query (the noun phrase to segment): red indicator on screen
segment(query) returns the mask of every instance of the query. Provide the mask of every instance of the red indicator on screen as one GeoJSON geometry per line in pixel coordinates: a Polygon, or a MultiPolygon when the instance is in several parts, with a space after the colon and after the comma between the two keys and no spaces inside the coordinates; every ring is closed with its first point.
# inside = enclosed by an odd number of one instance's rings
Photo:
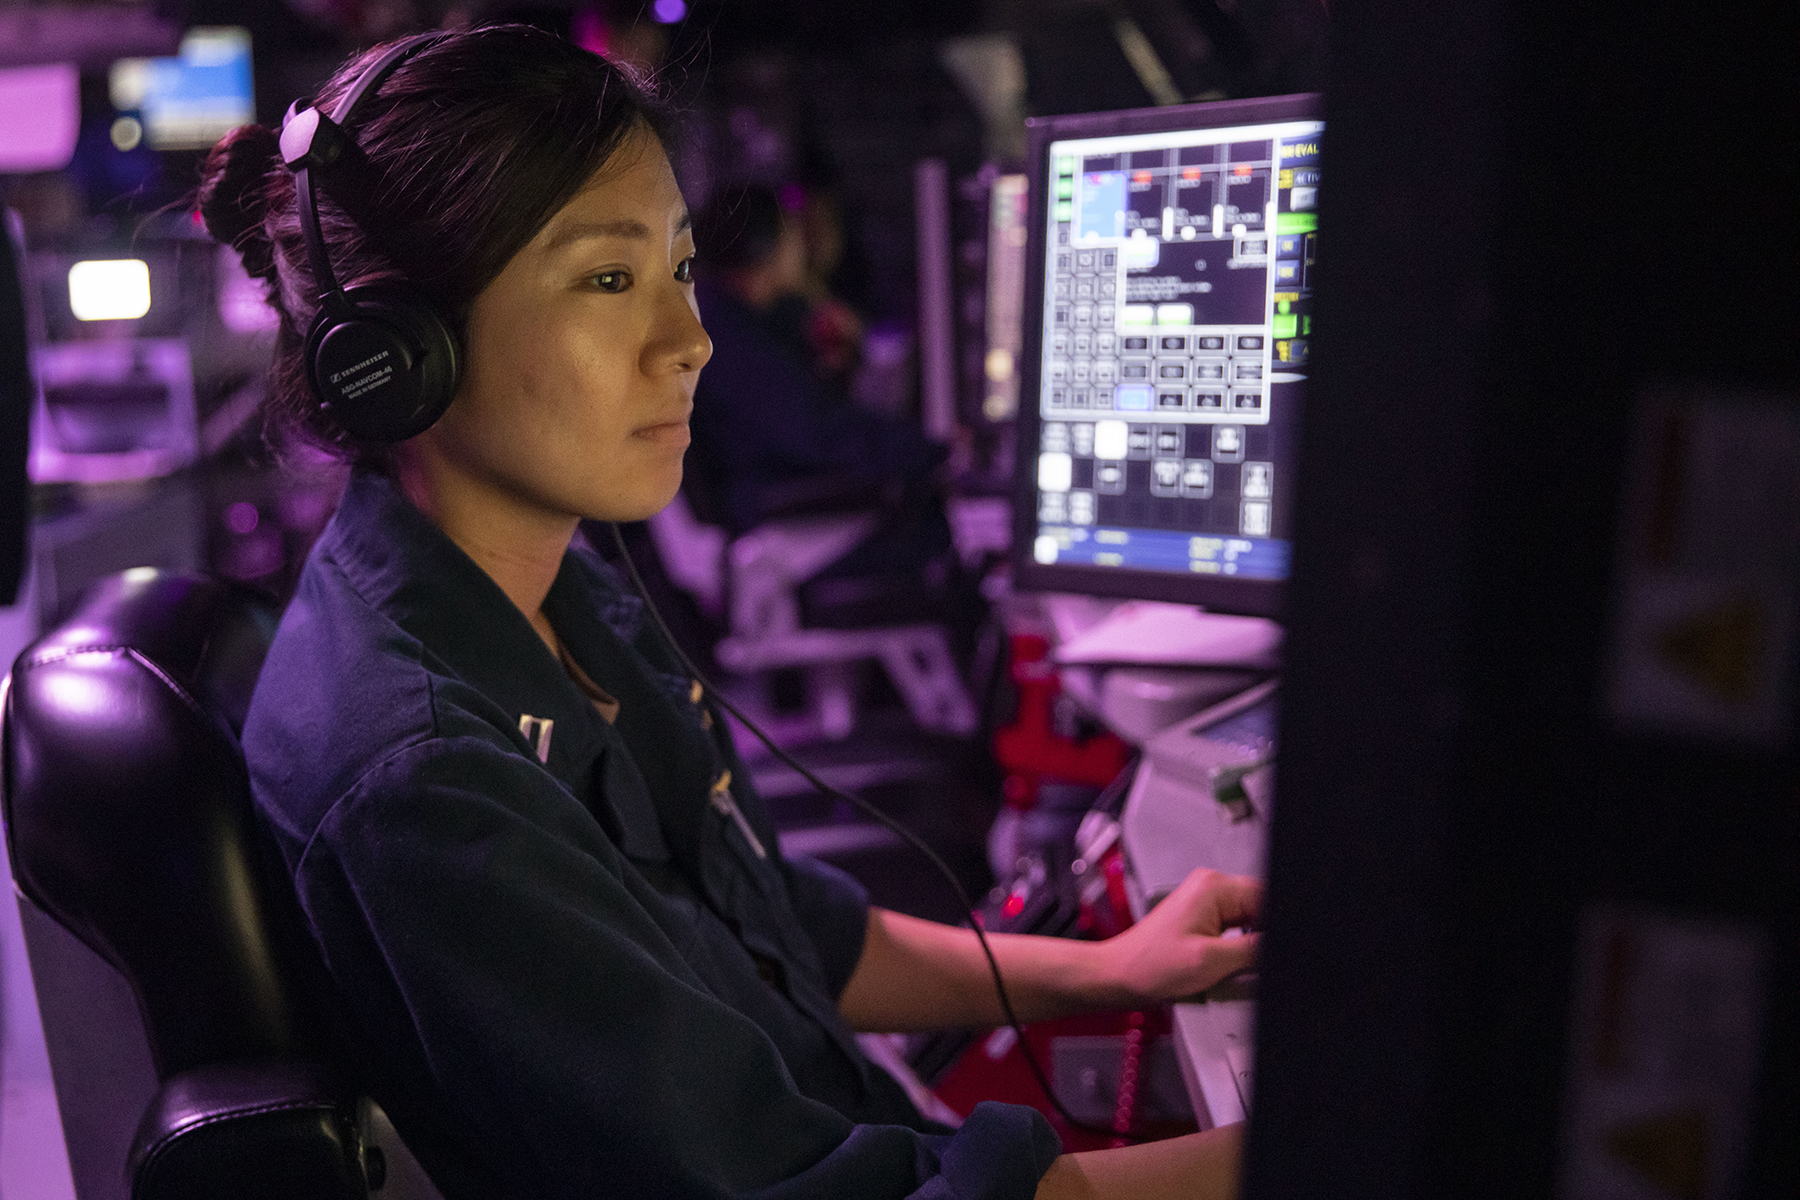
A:
{"type": "Polygon", "coordinates": [[[1199,179],[1201,175],[1201,170],[1197,167],[1189,167],[1182,171],[1182,179],[1190,181],[1199,179]]]}
{"type": "Polygon", "coordinates": [[[1151,182],[1152,176],[1151,172],[1147,171],[1139,171],[1134,173],[1133,178],[1133,182],[1142,184],[1151,182]]]}
{"type": "Polygon", "coordinates": [[[1232,168],[1233,176],[1249,176],[1252,171],[1252,167],[1248,165],[1237,165],[1232,168]]]}

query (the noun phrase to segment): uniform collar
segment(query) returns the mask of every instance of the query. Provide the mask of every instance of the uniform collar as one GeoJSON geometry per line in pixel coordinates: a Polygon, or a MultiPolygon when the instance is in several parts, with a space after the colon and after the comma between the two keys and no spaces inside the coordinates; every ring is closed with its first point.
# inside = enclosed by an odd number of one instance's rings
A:
{"type": "MultiPolygon", "coordinates": [[[[522,613],[491,578],[382,474],[354,470],[322,547],[365,600],[420,642],[438,667],[473,688],[500,710],[499,719],[519,746],[598,812],[629,852],[648,859],[668,856],[648,797],[602,796],[593,775],[611,740],[605,723],[522,613]],[[551,722],[546,740],[539,723],[551,722]]],[[[634,631],[641,618],[641,601],[620,591],[595,565],[567,552],[546,602],[561,637],[583,669],[596,679],[604,677],[592,661],[593,648],[634,631]]]]}

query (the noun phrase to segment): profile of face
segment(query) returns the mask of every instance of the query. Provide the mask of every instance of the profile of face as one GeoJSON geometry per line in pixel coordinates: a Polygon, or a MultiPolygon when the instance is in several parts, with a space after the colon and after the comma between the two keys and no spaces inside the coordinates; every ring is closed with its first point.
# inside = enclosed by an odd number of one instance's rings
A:
{"type": "Polygon", "coordinates": [[[642,128],[630,135],[602,168],[510,261],[474,301],[467,321],[463,383],[441,421],[414,441],[435,472],[454,472],[488,502],[508,506],[525,518],[641,521],[669,503],[679,487],[695,384],[712,348],[699,319],[691,279],[694,251],[688,211],[659,139],[642,128]]]}

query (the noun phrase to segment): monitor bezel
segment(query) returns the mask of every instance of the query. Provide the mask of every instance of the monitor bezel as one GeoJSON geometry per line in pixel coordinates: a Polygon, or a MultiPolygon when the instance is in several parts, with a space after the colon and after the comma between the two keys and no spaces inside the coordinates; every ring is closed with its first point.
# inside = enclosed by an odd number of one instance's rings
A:
{"type": "Polygon", "coordinates": [[[1029,182],[1026,289],[1023,312],[1027,315],[1020,362],[1013,500],[1012,577],[1017,590],[1077,593],[1193,604],[1215,612],[1278,618],[1285,604],[1286,582],[1037,562],[1031,552],[1037,533],[1036,461],[1039,453],[1045,259],[1048,238],[1049,146],[1059,140],[1271,123],[1279,121],[1324,119],[1323,97],[1315,92],[1280,96],[1029,119],[1027,123],[1027,171],[1029,182]]]}

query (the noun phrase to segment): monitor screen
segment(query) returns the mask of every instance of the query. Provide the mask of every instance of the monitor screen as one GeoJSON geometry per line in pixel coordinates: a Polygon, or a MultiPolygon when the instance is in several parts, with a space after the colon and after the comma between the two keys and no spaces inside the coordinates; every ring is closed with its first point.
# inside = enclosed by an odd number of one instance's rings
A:
{"type": "Polygon", "coordinates": [[[237,26],[191,28],[183,37],[178,56],[166,58],[131,58],[118,60],[111,66],[109,84],[112,101],[122,120],[140,122],[135,133],[156,150],[207,149],[232,129],[255,120],[251,46],[248,31],[237,26]]]}
{"type": "Polygon", "coordinates": [[[1030,122],[1030,217],[1014,542],[1015,578],[1021,587],[1195,603],[1218,611],[1275,615],[1287,577],[1294,449],[1308,362],[1322,119],[1319,97],[1307,95],[1045,119],[1030,122]]]}

